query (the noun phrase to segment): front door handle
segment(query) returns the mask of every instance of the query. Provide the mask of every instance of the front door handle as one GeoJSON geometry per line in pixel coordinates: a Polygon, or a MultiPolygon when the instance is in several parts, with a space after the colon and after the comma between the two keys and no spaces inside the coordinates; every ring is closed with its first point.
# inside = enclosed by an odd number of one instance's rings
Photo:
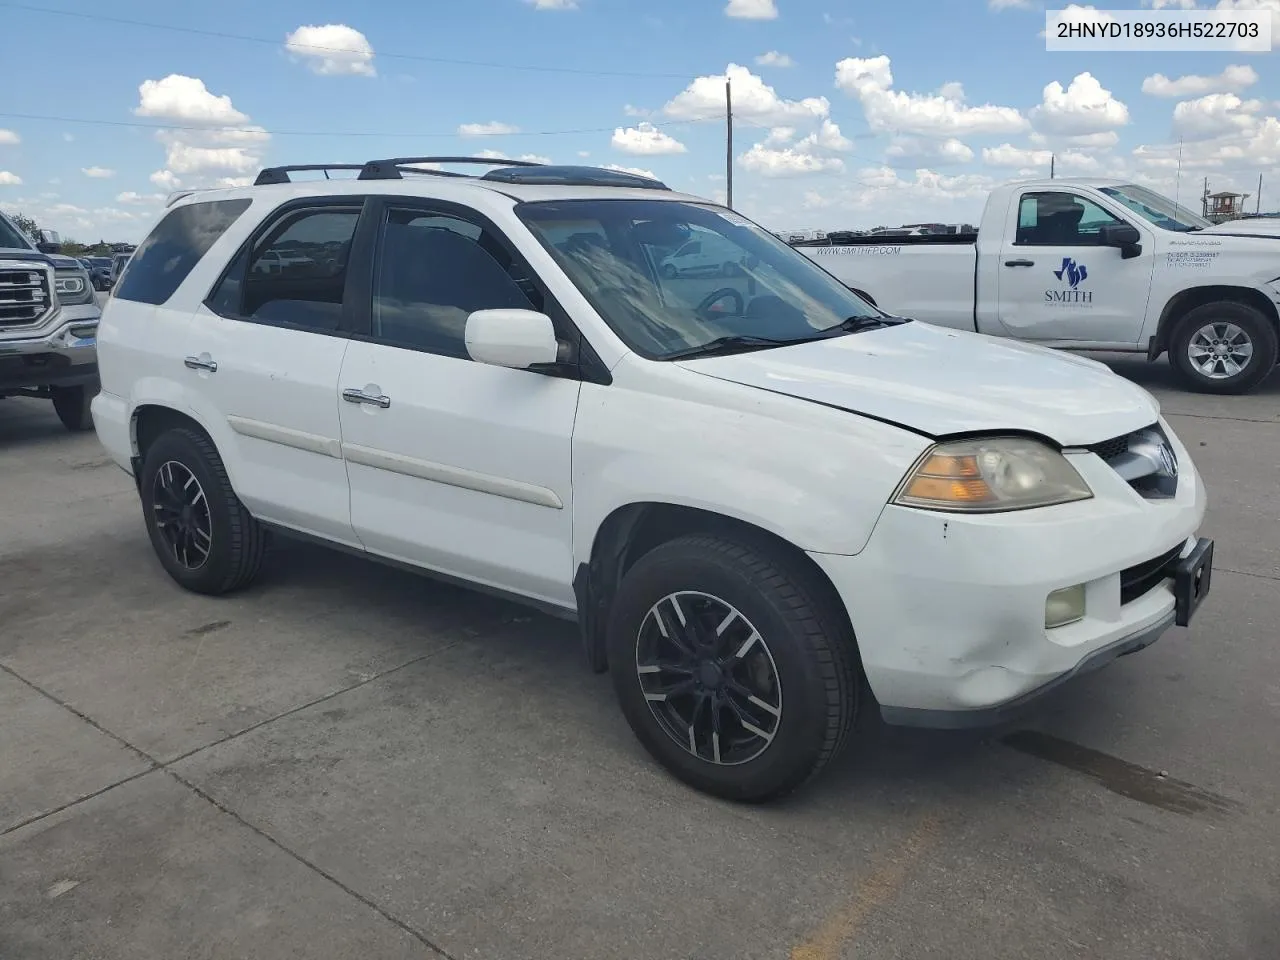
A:
{"type": "Polygon", "coordinates": [[[211,373],[216,372],[218,367],[217,362],[206,355],[198,357],[196,356],[188,356],[184,359],[184,363],[187,368],[195,370],[205,370],[211,373]]]}
{"type": "Polygon", "coordinates": [[[1013,260],[1008,260],[1003,264],[1007,267],[1030,267],[1034,266],[1034,261],[1026,259],[1017,259],[1013,260]]]}
{"type": "Polygon", "coordinates": [[[373,405],[384,409],[389,408],[391,402],[389,397],[382,395],[367,394],[364,390],[353,388],[347,388],[342,391],[343,400],[352,403],[360,403],[373,405]]]}

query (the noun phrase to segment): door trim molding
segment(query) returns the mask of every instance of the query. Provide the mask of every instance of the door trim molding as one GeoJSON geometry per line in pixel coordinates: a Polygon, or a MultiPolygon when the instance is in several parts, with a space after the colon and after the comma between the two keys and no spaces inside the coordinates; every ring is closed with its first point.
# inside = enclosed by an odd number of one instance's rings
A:
{"type": "Polygon", "coordinates": [[[405,456],[352,443],[341,443],[341,450],[347,461],[378,469],[554,509],[563,509],[564,505],[560,497],[550,488],[515,480],[477,472],[445,464],[405,456]]]}
{"type": "Polygon", "coordinates": [[[227,416],[226,419],[232,430],[239,435],[279,444],[308,452],[339,459],[343,456],[340,440],[253,419],[236,416],[227,416]]]}

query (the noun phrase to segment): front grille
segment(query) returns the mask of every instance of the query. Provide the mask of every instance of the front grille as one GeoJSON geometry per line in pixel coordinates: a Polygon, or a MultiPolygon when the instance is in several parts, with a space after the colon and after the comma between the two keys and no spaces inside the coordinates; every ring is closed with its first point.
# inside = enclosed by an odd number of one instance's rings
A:
{"type": "Polygon", "coordinates": [[[1120,575],[1120,601],[1123,606],[1141,597],[1157,586],[1163,581],[1173,576],[1173,567],[1181,552],[1183,545],[1179,544],[1157,557],[1123,570],[1120,575]]]}
{"type": "Polygon", "coordinates": [[[47,315],[53,303],[49,271],[24,264],[0,265],[0,330],[35,325],[47,315]]]}
{"type": "Polygon", "coordinates": [[[1128,451],[1129,434],[1103,441],[1089,446],[1088,449],[1095,453],[1105,461],[1110,461],[1128,451]]]}

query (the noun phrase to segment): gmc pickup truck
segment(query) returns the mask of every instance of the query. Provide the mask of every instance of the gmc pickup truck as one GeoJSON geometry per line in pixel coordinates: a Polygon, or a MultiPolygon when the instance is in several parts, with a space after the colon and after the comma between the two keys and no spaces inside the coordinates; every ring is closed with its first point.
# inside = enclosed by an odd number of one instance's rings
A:
{"type": "Polygon", "coordinates": [[[0,398],[16,395],[38,396],[51,399],[61,423],[69,429],[79,431],[93,428],[90,405],[99,388],[96,348],[96,335],[100,313],[88,272],[77,259],[60,255],[60,237],[46,230],[35,244],[0,212],[0,398]]]}
{"type": "Polygon", "coordinates": [[[1280,328],[1280,220],[1256,219],[1213,224],[1167,198],[1139,185],[1111,179],[1053,179],[1006,184],[991,192],[977,232],[886,238],[838,233],[793,245],[861,296],[887,312],[939,325],[1070,349],[1144,353],[1151,362],[1166,353],[1188,387],[1205,393],[1244,393],[1262,382],[1277,364],[1280,328]]]}

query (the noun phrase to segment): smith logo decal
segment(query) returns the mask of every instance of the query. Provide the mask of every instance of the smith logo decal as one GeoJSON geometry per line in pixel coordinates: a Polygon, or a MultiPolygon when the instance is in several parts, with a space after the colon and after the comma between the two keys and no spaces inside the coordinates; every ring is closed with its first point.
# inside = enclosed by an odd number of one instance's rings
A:
{"type": "Polygon", "coordinates": [[[1062,260],[1062,267],[1054,272],[1055,277],[1067,283],[1071,289],[1075,288],[1088,277],[1086,266],[1079,264],[1072,258],[1067,257],[1062,260]]]}
{"type": "Polygon", "coordinates": [[[1087,267],[1070,257],[1064,257],[1060,268],[1053,271],[1054,276],[1065,286],[1061,288],[1045,290],[1044,300],[1045,304],[1088,307],[1092,306],[1093,292],[1079,287],[1088,277],[1087,267]]]}

